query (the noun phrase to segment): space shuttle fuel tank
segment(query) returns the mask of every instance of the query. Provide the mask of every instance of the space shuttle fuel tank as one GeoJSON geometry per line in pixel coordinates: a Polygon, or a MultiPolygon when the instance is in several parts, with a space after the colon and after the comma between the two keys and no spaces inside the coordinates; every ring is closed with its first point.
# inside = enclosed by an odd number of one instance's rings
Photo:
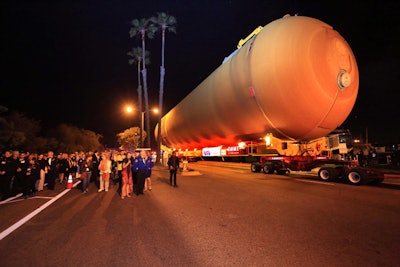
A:
{"type": "Polygon", "coordinates": [[[311,140],[327,135],[343,123],[353,108],[358,93],[359,79],[358,67],[351,48],[341,35],[330,26],[320,20],[303,16],[285,16],[266,25],[237,50],[220,66],[188,95],[161,119],[161,143],[169,147],[187,149],[224,145],[234,145],[240,141],[257,140],[270,133],[279,138],[289,140],[311,140]]]}

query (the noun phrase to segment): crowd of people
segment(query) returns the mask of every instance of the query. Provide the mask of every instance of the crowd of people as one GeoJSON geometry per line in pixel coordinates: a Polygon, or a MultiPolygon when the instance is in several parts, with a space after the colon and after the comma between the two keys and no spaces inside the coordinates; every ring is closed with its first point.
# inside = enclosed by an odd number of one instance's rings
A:
{"type": "Polygon", "coordinates": [[[154,165],[154,161],[147,150],[143,150],[134,154],[130,152],[120,151],[108,151],[100,152],[96,151],[82,152],[70,154],[66,153],[61,153],[56,156],[52,151],[42,154],[31,153],[22,151],[6,151],[1,155],[0,164],[0,201],[21,193],[26,198],[33,196],[37,193],[45,189],[54,191],[56,182],[62,184],[70,178],[82,180],[78,188],[84,193],[88,192],[90,183],[94,183],[98,192],[109,192],[110,183],[118,186],[117,191],[122,199],[130,197],[134,194],[139,195],[146,191],[151,191],[151,171],[154,165]]]}

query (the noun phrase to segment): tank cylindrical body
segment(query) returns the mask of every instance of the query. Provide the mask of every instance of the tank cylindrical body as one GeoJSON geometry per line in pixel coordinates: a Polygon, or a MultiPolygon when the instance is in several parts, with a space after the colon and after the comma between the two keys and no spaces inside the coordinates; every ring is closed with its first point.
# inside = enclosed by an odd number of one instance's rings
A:
{"type": "Polygon", "coordinates": [[[349,46],[339,33],[323,22],[309,17],[289,16],[274,21],[268,24],[242,47],[228,60],[219,67],[185,98],[162,118],[161,129],[162,143],[170,147],[181,148],[189,148],[237,144],[238,141],[259,139],[270,133],[279,138],[291,140],[310,140],[326,135],[343,123],[353,108],[358,92],[358,70],[355,58],[349,46]]]}

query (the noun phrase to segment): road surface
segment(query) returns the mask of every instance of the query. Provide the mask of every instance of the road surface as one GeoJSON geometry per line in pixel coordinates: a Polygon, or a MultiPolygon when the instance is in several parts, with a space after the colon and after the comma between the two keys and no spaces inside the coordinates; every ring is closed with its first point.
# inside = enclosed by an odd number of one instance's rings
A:
{"type": "MultiPolygon", "coordinates": [[[[0,240],[0,266],[222,266],[398,266],[400,261],[400,186],[394,184],[389,186],[354,186],[338,183],[326,183],[315,180],[259,173],[251,173],[249,169],[238,165],[207,164],[201,162],[189,164],[196,171],[178,174],[178,188],[170,187],[167,169],[157,167],[153,172],[153,190],[142,195],[122,200],[116,192],[116,185],[107,192],[99,193],[92,183],[88,194],[83,194],[77,189],[70,190],[63,196],[0,240]]],[[[49,201],[64,190],[65,184],[57,187],[55,191],[40,192],[35,198],[11,201],[0,205],[0,230],[3,234],[12,225],[49,201]]]]}

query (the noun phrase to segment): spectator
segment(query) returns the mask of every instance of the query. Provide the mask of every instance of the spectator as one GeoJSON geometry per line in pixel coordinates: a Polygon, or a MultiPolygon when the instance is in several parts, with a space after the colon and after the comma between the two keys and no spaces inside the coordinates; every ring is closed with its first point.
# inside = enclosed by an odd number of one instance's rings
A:
{"type": "Polygon", "coordinates": [[[54,152],[52,151],[48,151],[47,156],[46,165],[47,169],[47,173],[45,179],[47,183],[47,188],[50,190],[54,190],[55,188],[55,181],[58,175],[57,164],[56,158],[54,158],[54,152]]]}
{"type": "Polygon", "coordinates": [[[128,152],[125,159],[123,159],[122,168],[122,177],[121,196],[122,200],[126,197],[131,197],[131,195],[130,195],[133,191],[133,181],[132,172],[133,174],[132,165],[132,157],[131,153],[128,152]]]}
{"type": "Polygon", "coordinates": [[[85,154],[83,154],[81,163],[80,168],[82,184],[82,191],[83,193],[87,193],[88,192],[88,188],[93,170],[93,167],[92,156],[88,156],[87,159],[85,154]]]}
{"type": "Polygon", "coordinates": [[[29,157],[29,164],[25,174],[25,179],[23,185],[23,189],[22,191],[25,198],[29,197],[34,195],[36,190],[35,186],[36,180],[40,180],[40,167],[39,163],[36,159],[35,157],[29,157]]]}
{"type": "Polygon", "coordinates": [[[111,162],[110,157],[108,153],[104,152],[103,154],[102,152],[102,160],[101,160],[98,168],[100,172],[100,187],[98,191],[98,192],[102,192],[103,191],[108,192],[109,186],[109,182],[111,170],[111,162]]]}
{"type": "Polygon", "coordinates": [[[141,150],[140,152],[140,156],[139,157],[135,159],[134,163],[133,168],[136,173],[137,177],[135,185],[135,193],[138,197],[139,194],[143,194],[144,184],[145,179],[147,176],[149,171],[153,166],[153,164],[152,159],[147,156],[147,152],[145,150],[141,150]]]}
{"type": "Polygon", "coordinates": [[[58,167],[59,179],[60,184],[63,183],[65,177],[65,173],[69,170],[69,163],[67,159],[68,158],[68,154],[64,153],[63,152],[60,156],[58,163],[58,167]]]}
{"type": "Polygon", "coordinates": [[[38,192],[43,191],[45,179],[45,176],[47,172],[46,167],[46,160],[43,154],[39,154],[37,161],[39,165],[40,169],[39,176],[39,180],[37,184],[37,190],[38,192]]]}
{"type": "Polygon", "coordinates": [[[178,187],[176,179],[177,173],[179,166],[179,160],[177,156],[175,151],[173,151],[171,156],[168,161],[168,165],[170,173],[170,184],[172,187],[172,178],[174,178],[174,187],[178,187]]]}
{"type": "Polygon", "coordinates": [[[13,155],[11,151],[6,151],[4,155],[1,159],[0,163],[0,200],[4,200],[11,196],[11,188],[12,178],[14,177],[16,170],[16,166],[17,168],[16,161],[12,158],[13,155]]]}

